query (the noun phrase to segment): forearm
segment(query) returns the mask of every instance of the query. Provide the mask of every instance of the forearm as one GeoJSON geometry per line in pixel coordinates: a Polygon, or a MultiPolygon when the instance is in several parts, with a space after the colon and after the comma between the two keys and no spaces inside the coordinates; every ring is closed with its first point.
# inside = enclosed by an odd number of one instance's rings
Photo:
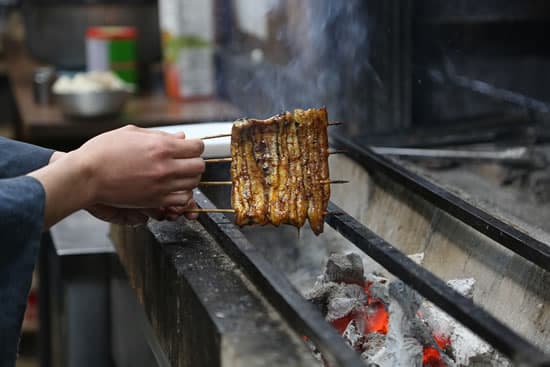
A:
{"type": "Polygon", "coordinates": [[[44,188],[45,194],[44,229],[46,229],[77,210],[94,204],[94,191],[91,179],[85,168],[84,162],[82,162],[76,157],[57,152],[52,155],[51,163],[44,167],[29,174],[40,182],[44,188]]]}

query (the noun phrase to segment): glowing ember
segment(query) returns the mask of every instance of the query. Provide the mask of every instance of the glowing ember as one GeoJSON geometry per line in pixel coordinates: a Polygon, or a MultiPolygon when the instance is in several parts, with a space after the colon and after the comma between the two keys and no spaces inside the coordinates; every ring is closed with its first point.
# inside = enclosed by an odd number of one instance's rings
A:
{"type": "Polygon", "coordinates": [[[365,334],[369,334],[375,332],[386,335],[388,331],[389,319],[389,315],[387,310],[383,303],[375,299],[373,299],[372,303],[369,296],[369,304],[367,307],[367,312],[364,313],[365,321],[365,334]]]}
{"type": "Polygon", "coordinates": [[[370,287],[372,286],[373,282],[371,281],[365,281],[363,288],[364,289],[366,294],[370,297],[371,297],[371,292],[370,287]]]}
{"type": "Polygon", "coordinates": [[[351,313],[341,318],[331,321],[332,326],[341,334],[343,334],[350,322],[354,319],[364,321],[364,334],[367,335],[374,332],[386,335],[388,331],[389,319],[389,315],[385,305],[384,305],[382,301],[375,297],[371,296],[371,292],[370,288],[373,283],[371,282],[365,282],[363,289],[367,295],[367,300],[362,311],[358,313],[351,313]]]}
{"type": "Polygon", "coordinates": [[[331,321],[332,326],[341,334],[343,334],[346,329],[348,325],[352,320],[353,318],[351,314],[349,314],[341,318],[331,321]]]}
{"type": "Polygon", "coordinates": [[[364,285],[364,289],[368,297],[366,307],[366,312],[364,313],[365,323],[365,334],[369,334],[375,332],[386,335],[388,331],[389,319],[389,315],[385,305],[377,298],[372,296],[370,288],[373,283],[367,280],[364,285]]]}
{"type": "MultiPolygon", "coordinates": [[[[423,367],[447,367],[447,364],[443,360],[438,350],[432,347],[424,347],[423,352],[423,367]]],[[[434,339],[441,350],[447,350],[450,346],[450,342],[449,338],[442,336],[434,335],[434,339]]]]}
{"type": "MultiPolygon", "coordinates": [[[[322,309],[325,317],[351,348],[361,354],[362,359],[371,365],[384,367],[418,365],[425,367],[447,367],[452,364],[458,366],[487,365],[507,367],[512,365],[489,346],[430,302],[424,299],[400,280],[391,281],[382,274],[374,272],[365,274],[360,257],[354,254],[338,255],[332,254],[324,273],[306,295],[308,300],[322,309]],[[424,340],[431,333],[433,337],[433,344],[424,340]]],[[[473,278],[449,281],[449,285],[459,292],[472,297],[473,278]]],[[[326,367],[330,366],[316,346],[305,338],[312,350],[313,354],[326,367]]]]}
{"type": "Polygon", "coordinates": [[[432,347],[424,347],[423,351],[422,366],[425,367],[447,367],[447,366],[443,361],[441,357],[439,352],[434,348],[432,347]]]}
{"type": "Polygon", "coordinates": [[[451,344],[451,342],[449,338],[444,336],[434,334],[433,336],[436,343],[442,350],[445,350],[449,348],[451,344]]]}

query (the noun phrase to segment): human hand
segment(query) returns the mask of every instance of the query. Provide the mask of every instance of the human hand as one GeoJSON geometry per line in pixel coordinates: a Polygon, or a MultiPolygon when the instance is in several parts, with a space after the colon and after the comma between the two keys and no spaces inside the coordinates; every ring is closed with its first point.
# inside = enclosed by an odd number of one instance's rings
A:
{"type": "Polygon", "coordinates": [[[79,162],[88,180],[88,195],[91,204],[101,203],[121,207],[165,207],[176,206],[185,207],[192,198],[192,189],[197,186],[205,167],[204,161],[200,157],[204,148],[202,141],[197,139],[185,139],[183,134],[175,135],[142,129],[132,126],[128,126],[98,136],[85,143],[81,148],[68,154],[60,160],[72,159],[79,162]]]}
{"type": "Polygon", "coordinates": [[[149,216],[143,213],[140,209],[128,208],[119,208],[101,204],[97,204],[93,206],[86,209],[90,214],[99,219],[107,222],[115,224],[128,225],[137,225],[147,223],[149,216]]]}
{"type": "Polygon", "coordinates": [[[135,225],[144,224],[151,218],[161,221],[164,220],[174,221],[183,215],[188,219],[193,220],[197,219],[198,215],[197,213],[191,213],[186,210],[196,208],[196,203],[192,198],[185,207],[175,207],[146,209],[128,208],[121,208],[100,204],[98,204],[86,209],[90,214],[99,219],[110,223],[124,225],[135,225]]]}
{"type": "MultiPolygon", "coordinates": [[[[95,137],[76,150],[66,154],[60,153],[52,155],[49,165],[28,174],[41,183],[46,193],[44,227],[47,228],[71,213],[79,209],[93,207],[99,204],[103,205],[100,215],[112,215],[114,209],[105,209],[105,207],[132,208],[166,208],[173,207],[177,209],[163,209],[168,217],[173,218],[182,214],[182,208],[190,207],[195,205],[192,199],[192,189],[198,184],[205,167],[204,162],[200,156],[205,148],[201,140],[185,139],[184,133],[174,135],[127,126],[95,137]]],[[[129,220],[130,211],[126,212],[117,209],[113,220],[129,220]]],[[[197,214],[187,213],[187,218],[195,219],[197,214]]],[[[131,220],[139,220],[143,218],[135,216],[131,220]]]]}

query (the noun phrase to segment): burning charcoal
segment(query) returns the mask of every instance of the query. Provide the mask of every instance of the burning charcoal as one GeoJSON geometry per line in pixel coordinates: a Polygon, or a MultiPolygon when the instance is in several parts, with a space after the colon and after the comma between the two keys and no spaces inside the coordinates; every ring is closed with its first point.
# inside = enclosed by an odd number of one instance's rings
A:
{"type": "Polygon", "coordinates": [[[403,310],[409,318],[414,318],[419,307],[423,300],[421,296],[411,288],[401,281],[393,281],[389,286],[389,293],[393,298],[396,301],[400,304],[403,310]]]}
{"type": "Polygon", "coordinates": [[[386,306],[389,304],[390,300],[388,288],[389,280],[386,278],[372,274],[369,274],[365,277],[367,286],[367,292],[370,297],[377,299],[383,302],[386,306]]]}
{"type": "Polygon", "coordinates": [[[438,308],[430,302],[425,301],[420,308],[420,313],[425,322],[433,331],[435,335],[441,335],[448,340],[457,366],[495,367],[498,366],[506,367],[511,365],[506,359],[501,356],[489,345],[483,341],[473,333],[457,322],[443,311],[438,308]]]}
{"type": "MultiPolygon", "coordinates": [[[[412,336],[422,347],[422,356],[426,349],[431,350],[442,360],[447,367],[455,366],[454,362],[444,352],[434,336],[434,332],[423,320],[418,317],[420,307],[423,300],[421,296],[415,291],[400,281],[390,283],[389,289],[390,295],[396,300],[390,304],[390,309],[395,308],[395,304],[399,304],[398,313],[403,313],[402,320],[407,319],[408,322],[405,328],[401,327],[406,334],[403,335],[403,339],[412,336]]],[[[392,332],[391,315],[390,311],[390,332],[387,336],[389,340],[392,332]]]]}
{"type": "Polygon", "coordinates": [[[343,334],[344,339],[354,350],[360,353],[363,352],[366,342],[366,338],[363,332],[362,333],[363,328],[356,320],[352,320],[348,325],[343,334]]]}
{"type": "Polygon", "coordinates": [[[374,355],[378,354],[384,347],[386,336],[382,334],[378,333],[371,333],[366,336],[366,340],[364,344],[364,351],[361,356],[366,362],[371,362],[374,355]]]}
{"type": "Polygon", "coordinates": [[[315,284],[314,288],[305,294],[304,297],[309,301],[318,306],[324,316],[326,316],[328,311],[328,307],[329,301],[332,296],[332,294],[337,293],[337,289],[342,287],[341,285],[334,283],[330,282],[330,283],[319,282],[315,284]]]}
{"type": "Polygon", "coordinates": [[[324,279],[326,282],[330,282],[352,284],[357,284],[362,286],[365,280],[364,275],[363,263],[359,255],[354,253],[350,253],[348,254],[331,254],[325,267],[324,275],[324,279]]]}
{"type": "Polygon", "coordinates": [[[411,304],[411,308],[417,308],[417,301],[415,295],[400,285],[393,286],[393,282],[390,286],[390,292],[396,293],[400,297],[405,297],[404,302],[391,302],[389,306],[389,331],[384,343],[384,347],[371,357],[370,361],[382,367],[422,367],[422,361],[423,347],[416,338],[416,333],[412,328],[409,316],[410,312],[405,311],[401,304],[411,304]]]}
{"type": "Polygon", "coordinates": [[[328,311],[326,317],[328,321],[331,321],[343,318],[351,313],[355,310],[362,311],[364,305],[367,300],[367,296],[363,288],[354,284],[347,284],[340,287],[332,294],[327,307],[328,311]]]}

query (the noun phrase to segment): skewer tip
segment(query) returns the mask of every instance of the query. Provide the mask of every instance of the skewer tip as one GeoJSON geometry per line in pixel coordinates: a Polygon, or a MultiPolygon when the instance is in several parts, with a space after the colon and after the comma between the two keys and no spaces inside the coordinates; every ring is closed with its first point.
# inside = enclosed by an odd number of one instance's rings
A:
{"type": "Polygon", "coordinates": [[[347,184],[351,182],[347,180],[326,180],[324,181],[320,181],[321,184],[347,184]]]}

